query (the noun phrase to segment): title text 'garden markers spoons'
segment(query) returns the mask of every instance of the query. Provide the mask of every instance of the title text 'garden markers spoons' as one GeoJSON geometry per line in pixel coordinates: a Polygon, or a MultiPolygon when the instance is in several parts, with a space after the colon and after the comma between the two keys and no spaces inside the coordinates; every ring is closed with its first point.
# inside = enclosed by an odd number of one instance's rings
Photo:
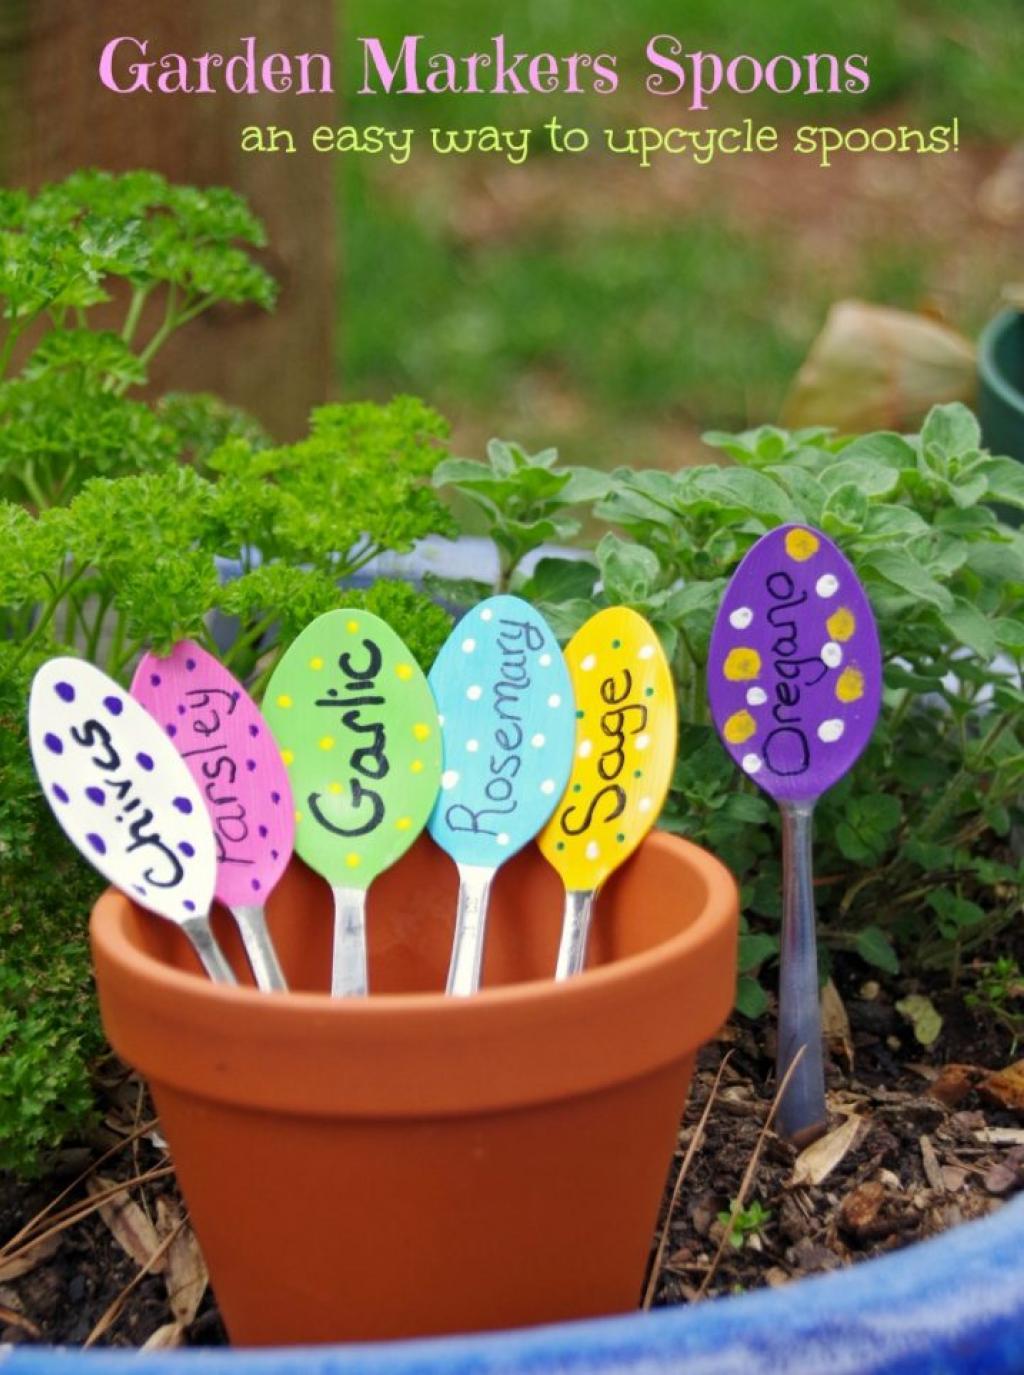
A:
{"type": "Polygon", "coordinates": [[[29,702],[29,736],[34,763],[45,795],[66,835],[104,877],[146,908],[176,923],[190,940],[211,979],[234,984],[234,975],[208,926],[216,876],[215,844],[208,814],[189,771],[157,722],[112,679],[87,662],[61,656],[42,665],[34,677],[29,702]]]}
{"type": "Polygon", "coordinates": [[[726,590],[711,640],[708,671],[709,693],[715,723],[733,760],[780,805],[783,825],[784,908],[781,951],[777,1072],[780,1083],[801,1046],[806,1048],[780,1104],[778,1117],[781,1133],[802,1144],[824,1131],[826,1120],[812,876],[813,809],[816,801],[848,771],[866,746],[875,723],[881,697],[881,660],[877,632],[868,600],[849,562],[822,533],[800,526],[785,526],[769,532],[747,553],[726,590]]]}
{"type": "Polygon", "coordinates": [[[339,609],[320,616],[304,630],[285,654],[269,682],[262,706],[289,772],[295,804],[295,848],[300,857],[331,884],[335,902],[335,927],[331,991],[340,997],[367,993],[365,907],[367,890],[375,877],[399,859],[422,830],[436,799],[441,771],[441,746],[436,707],[425,677],[403,641],[382,620],[362,610],[339,609]]]}
{"type": "Polygon", "coordinates": [[[569,776],[573,749],[574,709],[572,689],[565,661],[551,629],[537,611],[520,598],[504,595],[484,600],[460,621],[443,647],[428,677],[440,713],[444,760],[441,790],[429,823],[432,839],[456,861],[460,882],[454,944],[447,985],[449,994],[464,995],[476,992],[480,984],[489,890],[497,869],[537,835],[560,798],[569,776]]]}
{"type": "Polygon", "coordinates": [[[556,810],[539,837],[541,851],[563,879],[566,889],[566,905],[555,977],[560,980],[583,970],[593,904],[602,882],[629,857],[655,823],[667,793],[675,762],[677,734],[677,705],[670,669],[654,629],[643,617],[625,607],[603,609],[585,623],[568,644],[565,654],[576,701],[575,753],[569,785],[556,810]]]}
{"type": "Polygon", "coordinates": [[[148,652],[140,662],[130,690],[162,727],[187,765],[203,797],[214,830],[217,864],[216,897],[232,911],[259,989],[285,991],[286,983],[266,926],[264,904],[285,869],[293,850],[294,812],[288,779],[276,742],[252,699],[224,666],[193,641],[183,641],[164,659],[148,652]]]}

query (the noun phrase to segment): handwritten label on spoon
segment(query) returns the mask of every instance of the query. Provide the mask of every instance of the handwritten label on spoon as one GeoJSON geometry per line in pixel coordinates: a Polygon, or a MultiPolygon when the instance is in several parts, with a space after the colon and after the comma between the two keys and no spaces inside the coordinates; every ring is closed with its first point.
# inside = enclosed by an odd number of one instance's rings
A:
{"type": "Polygon", "coordinates": [[[204,799],[214,830],[218,864],[216,896],[227,905],[263,904],[286,867],[294,845],[294,809],[290,785],[278,746],[254,702],[224,666],[193,641],[178,643],[167,657],[145,654],[132,681],[132,694],[163,727],[186,764],[204,799]]]}
{"type": "Polygon", "coordinates": [[[205,916],[213,898],[216,868],[213,834],[203,801],[187,768],[159,725],[122,687],[90,664],[67,656],[48,661],[35,674],[29,701],[29,735],[34,764],[47,799],[67,836],[104,877],[152,911],[179,922],[196,915],[205,916]]]}
{"type": "Polygon", "coordinates": [[[585,623],[568,644],[565,654],[576,699],[576,729],[572,775],[557,810],[539,836],[539,847],[571,891],[594,891],[633,851],[654,824],[664,801],[674,769],[677,733],[677,705],[670,669],[655,631],[643,617],[625,607],[603,609],[585,623]]]}
{"type": "Polygon", "coordinates": [[[881,699],[881,656],[874,618],[866,595],[850,563],[823,533],[804,526],[788,525],[767,533],[748,551],[726,590],[711,640],[708,669],[709,696],[716,726],[733,760],[770,795],[780,801],[811,802],[843,777],[862,752],[873,730],[881,699]]]}
{"type": "Polygon", "coordinates": [[[295,804],[295,847],[300,856],[333,885],[365,889],[377,875],[396,861],[422,830],[436,799],[441,773],[441,739],[436,707],[426,678],[403,642],[386,623],[366,611],[341,609],[320,616],[295,640],[270,678],[262,707],[289,773],[295,804]]]}
{"type": "Polygon", "coordinates": [[[495,869],[535,836],[552,812],[565,787],[571,765],[575,719],[572,687],[565,661],[551,629],[537,611],[520,598],[503,595],[484,600],[461,620],[440,652],[428,678],[440,712],[444,753],[441,791],[429,822],[432,838],[457,862],[495,869]]]}

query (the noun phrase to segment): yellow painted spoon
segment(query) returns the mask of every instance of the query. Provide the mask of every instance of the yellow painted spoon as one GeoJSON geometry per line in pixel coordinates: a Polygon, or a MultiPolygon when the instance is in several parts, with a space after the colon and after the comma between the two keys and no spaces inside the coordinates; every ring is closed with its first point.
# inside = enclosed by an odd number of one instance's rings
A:
{"type": "Polygon", "coordinates": [[[539,848],[564,881],[566,901],[555,976],[559,981],[583,970],[593,906],[601,884],[630,856],[655,823],[667,794],[675,762],[677,734],[677,706],[670,669],[654,629],[643,617],[626,607],[612,607],[593,615],[567,644],[565,654],[576,701],[576,731],[572,773],[560,803],[538,837],[539,848]]]}

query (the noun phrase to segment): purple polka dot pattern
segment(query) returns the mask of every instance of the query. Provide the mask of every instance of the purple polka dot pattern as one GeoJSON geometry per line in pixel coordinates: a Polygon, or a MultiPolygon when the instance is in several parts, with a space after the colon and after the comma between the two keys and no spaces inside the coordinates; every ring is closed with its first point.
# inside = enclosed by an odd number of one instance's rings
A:
{"type": "Polygon", "coordinates": [[[212,900],[216,873],[216,852],[212,830],[190,772],[156,721],[102,672],[90,664],[65,656],[44,663],[34,678],[29,703],[29,741],[42,787],[64,832],[105,878],[165,917],[182,920],[184,900],[192,902],[194,911],[206,913],[212,900]],[[187,803],[190,813],[174,806],[175,799],[187,803]]]}
{"type": "Polygon", "coordinates": [[[173,805],[177,810],[186,815],[192,812],[193,808],[192,802],[188,798],[182,797],[175,797],[173,800],[173,805]]]}

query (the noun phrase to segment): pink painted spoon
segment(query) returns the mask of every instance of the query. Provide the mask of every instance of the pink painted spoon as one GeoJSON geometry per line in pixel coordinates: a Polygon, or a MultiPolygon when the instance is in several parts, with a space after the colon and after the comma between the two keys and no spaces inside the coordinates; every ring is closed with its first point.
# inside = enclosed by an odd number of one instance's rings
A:
{"type": "Polygon", "coordinates": [[[288,864],[294,846],[294,807],[286,770],[274,738],[250,696],[229,671],[196,643],[183,640],[164,658],[148,652],[138,666],[130,691],[164,729],[188,767],[203,798],[213,826],[217,857],[216,897],[229,908],[237,924],[257,986],[264,991],[284,991],[287,986],[265,922],[264,904],[288,864]]]}

